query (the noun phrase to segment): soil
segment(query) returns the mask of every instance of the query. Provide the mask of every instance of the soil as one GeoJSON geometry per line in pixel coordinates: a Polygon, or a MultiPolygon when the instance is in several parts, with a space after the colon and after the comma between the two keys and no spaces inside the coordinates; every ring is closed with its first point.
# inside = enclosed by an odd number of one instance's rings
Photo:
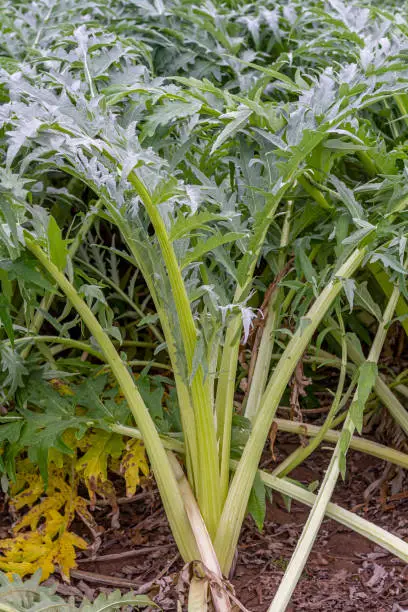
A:
{"type": "MultiPolygon", "coordinates": [[[[94,598],[99,592],[119,588],[147,593],[164,611],[177,611],[177,599],[183,596],[179,575],[183,565],[171,536],[155,485],[150,482],[143,492],[130,501],[120,500],[120,526],[111,527],[110,509],[106,506],[95,509],[95,517],[104,530],[92,549],[78,556],[78,569],[74,571],[70,585],[58,581],[57,590],[64,595],[94,598]]],[[[297,612],[301,610],[401,612],[408,610],[408,572],[406,564],[369,541],[332,520],[325,520],[302,577],[294,593],[288,612],[297,612]]],[[[238,557],[232,581],[237,598],[251,612],[267,611],[308,515],[306,506],[293,502],[289,513],[281,496],[276,493],[268,504],[263,531],[259,532],[251,518],[246,519],[239,543],[238,557]]],[[[403,494],[390,502],[381,498],[381,490],[373,486],[384,474],[385,462],[354,452],[349,452],[347,482],[339,482],[333,500],[345,508],[356,512],[402,538],[408,538],[408,499],[403,494]]],[[[306,484],[322,480],[330,455],[328,448],[317,452],[302,466],[291,476],[306,484]]],[[[299,444],[297,437],[280,433],[276,445],[279,461],[299,444]]],[[[400,492],[407,489],[403,474],[397,475],[400,492]]],[[[89,538],[84,526],[79,523],[73,529],[89,538]]]]}

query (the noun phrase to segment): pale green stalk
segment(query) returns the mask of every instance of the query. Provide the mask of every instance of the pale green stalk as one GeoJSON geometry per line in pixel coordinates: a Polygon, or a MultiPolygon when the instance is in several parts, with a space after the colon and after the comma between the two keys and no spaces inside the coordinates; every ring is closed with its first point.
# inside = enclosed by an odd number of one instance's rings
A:
{"type": "Polygon", "coordinates": [[[179,370],[179,358],[177,351],[175,338],[167,311],[160,303],[153,277],[146,268],[146,263],[143,256],[138,250],[136,242],[133,237],[131,229],[121,213],[107,199],[105,203],[114,223],[118,228],[132,255],[135,262],[144,278],[156,308],[166,342],[168,354],[173,367],[173,371],[179,403],[181,420],[186,444],[186,465],[190,484],[196,490],[195,474],[199,474],[198,454],[196,440],[197,435],[195,418],[189,390],[184,379],[179,370]]]}
{"type": "MultiPolygon", "coordinates": [[[[227,328],[222,356],[216,396],[217,435],[220,446],[220,479],[221,501],[223,506],[229,487],[229,465],[231,438],[231,428],[233,412],[233,404],[241,329],[242,325],[240,317],[233,317],[227,328]]],[[[257,261],[269,227],[275,215],[277,209],[281,201],[292,182],[296,171],[293,171],[277,193],[271,199],[263,214],[262,221],[257,229],[255,250],[248,253],[249,259],[245,276],[243,283],[238,285],[234,297],[234,303],[238,303],[243,299],[251,284],[257,261]]]]}
{"type": "MultiPolygon", "coordinates": [[[[326,508],[326,517],[334,520],[382,547],[408,564],[408,543],[371,522],[331,502],[329,502],[326,508]]],[[[258,473],[263,483],[270,488],[309,506],[314,506],[317,496],[303,488],[283,478],[277,478],[260,470],[258,473]]]]}
{"type": "MultiPolygon", "coordinates": [[[[275,331],[278,325],[279,319],[279,314],[282,290],[277,286],[269,301],[266,322],[263,330],[257,358],[245,408],[245,417],[252,421],[256,415],[258,411],[268,378],[270,368],[272,353],[274,347],[275,331]]],[[[290,222],[293,206],[293,201],[289,201],[283,225],[280,244],[281,250],[286,248],[289,240],[290,222]]],[[[278,272],[282,269],[285,263],[285,255],[282,251],[278,259],[278,272]]]]}
{"type": "MultiPolygon", "coordinates": [[[[105,356],[97,349],[90,344],[86,342],[63,337],[53,336],[25,336],[27,337],[16,339],[14,342],[15,345],[30,343],[49,343],[59,345],[50,351],[53,356],[61,351],[56,349],[75,349],[89,354],[105,362],[105,356]]],[[[172,366],[168,364],[149,360],[131,360],[126,362],[128,366],[149,366],[160,369],[172,370],[172,366]]],[[[141,342],[140,344],[135,341],[136,346],[144,346],[145,343],[141,342]]],[[[4,340],[2,343],[10,344],[10,340],[4,340]]],[[[109,369],[109,364],[104,367],[109,369]]]]}
{"type": "MultiPolygon", "coordinates": [[[[408,469],[408,455],[399,451],[361,437],[353,436],[350,442],[350,447],[354,450],[371,455],[380,459],[408,469]]],[[[321,427],[304,423],[299,423],[275,417],[274,421],[277,425],[279,430],[291,433],[314,437],[321,432],[321,427]]],[[[324,434],[323,439],[328,442],[333,443],[337,443],[341,436],[341,432],[329,428],[324,434]]],[[[277,467],[277,472],[273,472],[274,477],[278,475],[280,466],[277,467]]]]}
{"type": "MultiPolygon", "coordinates": [[[[40,335],[36,336],[26,336],[23,338],[16,339],[14,342],[15,345],[26,344],[46,343],[57,344],[67,349],[72,348],[83,352],[87,352],[91,355],[96,357],[101,360],[105,360],[103,354],[95,347],[84,341],[80,341],[69,338],[54,336],[43,336],[40,335]]],[[[6,340],[2,342],[9,344],[10,342],[6,340]]]]}
{"type": "MultiPolygon", "coordinates": [[[[177,481],[180,495],[183,500],[184,506],[193,532],[195,537],[201,560],[206,567],[222,581],[222,573],[214,549],[212,541],[189,483],[186,478],[183,470],[175,456],[170,452],[168,452],[168,457],[177,481]]],[[[231,608],[228,598],[225,591],[215,588],[211,584],[210,588],[215,612],[230,612],[231,608]]],[[[201,590],[206,592],[206,580],[201,581],[201,590]]],[[[199,589],[199,585],[194,585],[199,589]]]]}
{"type": "MultiPolygon", "coordinates": [[[[280,585],[267,612],[284,612],[290,601],[293,592],[299,580],[318,533],[340,473],[340,456],[347,453],[348,442],[339,440],[333,453],[332,458],[314,505],[306,523],[280,585]]],[[[399,290],[396,286],[387,305],[383,318],[379,326],[366,362],[373,363],[378,362],[387,333],[387,327],[393,316],[399,296],[399,290]]],[[[355,426],[349,413],[343,427],[343,431],[347,431],[349,441],[354,432],[355,426]]],[[[354,401],[358,402],[358,390],[355,391],[354,401]]]]}
{"type": "Polygon", "coordinates": [[[222,569],[225,574],[229,571],[237,544],[242,523],[244,518],[251,489],[266,438],[268,434],[276,409],[297,364],[307,347],[315,331],[342,288],[341,278],[350,278],[359,267],[366,252],[365,248],[357,248],[351,254],[332,279],[318,297],[290,341],[274,371],[263,397],[261,405],[250,436],[247,443],[230,487],[229,492],[222,514],[215,541],[215,547],[222,569]]]}
{"type": "MultiPolygon", "coordinates": [[[[304,462],[320,444],[332,424],[334,418],[340,407],[346,377],[347,357],[347,348],[345,336],[345,331],[343,321],[341,317],[339,317],[342,334],[342,360],[339,380],[335,396],[324,423],[312,441],[305,447],[301,446],[280,465],[274,470],[273,475],[283,477],[287,475],[298,465],[304,462]]],[[[350,390],[353,388],[354,384],[352,383],[350,390]]]]}
{"type": "Polygon", "coordinates": [[[315,187],[303,176],[298,176],[298,182],[303,188],[315,201],[320,207],[331,212],[335,211],[333,205],[330,205],[320,190],[315,187]]]}
{"type": "MultiPolygon", "coordinates": [[[[206,524],[211,536],[215,534],[217,527],[221,509],[219,478],[218,450],[209,381],[204,379],[203,367],[200,365],[191,381],[191,394],[196,424],[197,433],[195,442],[197,449],[199,472],[194,474],[198,502],[206,524]]],[[[154,204],[146,188],[135,172],[131,172],[128,178],[138,193],[144,205],[155,230],[166,267],[178,317],[188,370],[191,371],[197,340],[197,332],[184,282],[172,244],[170,240],[163,220],[158,209],[154,204]]]]}
{"type": "MultiPolygon", "coordinates": [[[[220,452],[222,504],[224,504],[227,497],[229,485],[229,464],[231,440],[231,430],[233,411],[233,404],[240,338],[241,324],[241,319],[237,317],[232,320],[227,329],[225,340],[217,391],[216,402],[218,437],[221,448],[220,452]]],[[[257,259],[267,231],[280,203],[291,183],[289,180],[272,200],[263,218],[262,226],[259,231],[259,239],[256,252],[253,256],[248,268],[246,280],[242,287],[238,285],[234,298],[234,302],[238,302],[243,297],[249,286],[255,269],[257,259]]],[[[263,344],[258,370],[256,374],[257,378],[264,376],[263,381],[259,380],[259,397],[256,402],[258,406],[265,386],[270,364],[269,354],[272,350],[267,341],[268,335],[274,327],[278,313],[273,313],[266,332],[267,336],[263,344]]],[[[289,202],[282,233],[281,246],[285,246],[288,240],[290,215],[292,210],[292,203],[289,202]]],[[[271,301],[274,307],[277,308],[279,300],[274,296],[271,301]]],[[[253,393],[252,398],[256,398],[257,386],[253,380],[253,393]]],[[[283,258],[279,258],[280,262],[283,268],[283,258]]]]}
{"type": "MultiPolygon", "coordinates": [[[[332,519],[381,546],[404,561],[408,563],[408,543],[354,513],[347,510],[329,501],[326,510],[326,517],[332,519]]],[[[265,485],[278,492],[308,506],[314,506],[316,495],[304,488],[284,478],[278,478],[262,470],[258,470],[258,474],[265,485]]],[[[390,448],[365,440],[367,447],[355,447],[356,449],[390,461],[398,465],[407,466],[408,462],[408,456],[398,451],[392,451],[392,454],[388,455],[390,448]]],[[[111,430],[119,434],[142,440],[141,432],[135,428],[121,425],[111,425],[111,430]]],[[[162,441],[165,448],[182,454],[185,452],[183,442],[162,435],[162,441]]],[[[237,469],[239,462],[235,460],[230,460],[230,467],[233,472],[237,469]]],[[[352,437],[350,447],[355,442],[359,442],[359,438],[352,437]]],[[[339,439],[340,432],[330,432],[336,434],[336,439],[330,441],[335,441],[339,439]]],[[[287,422],[300,428],[299,423],[287,422]]]]}
{"type": "Polygon", "coordinates": [[[405,385],[401,384],[397,384],[395,387],[396,390],[402,395],[406,398],[408,399],[408,387],[405,385]]]}
{"type": "MultiPolygon", "coordinates": [[[[350,448],[402,467],[408,470],[408,454],[402,452],[370,440],[357,436],[353,436],[350,441],[350,448]]],[[[321,428],[317,426],[299,423],[279,418],[274,418],[279,430],[291,433],[309,436],[314,436],[318,434],[321,428]]],[[[179,453],[185,454],[184,443],[180,440],[163,435],[161,437],[164,447],[179,453]]],[[[126,426],[119,424],[111,425],[111,430],[126,436],[142,439],[140,431],[133,427],[126,426]]],[[[324,440],[331,443],[337,443],[341,436],[341,432],[329,429],[324,436],[324,440]]]]}
{"type": "Polygon", "coordinates": [[[255,417],[258,411],[269,373],[272,354],[274,345],[275,333],[279,320],[280,292],[276,292],[271,298],[268,308],[268,313],[266,323],[263,330],[257,359],[252,379],[247,401],[245,408],[245,417],[252,421],[255,417]]]}
{"type": "MultiPolygon", "coordinates": [[[[407,411],[380,375],[378,375],[375,382],[374,390],[379,399],[383,402],[394,419],[408,435],[408,413],[407,411]]],[[[347,346],[348,354],[352,361],[359,367],[364,362],[364,358],[348,337],[347,340],[347,346]]],[[[335,321],[329,316],[327,320],[329,326],[332,328],[330,331],[331,336],[339,343],[340,334],[335,321]]]]}
{"type": "Polygon", "coordinates": [[[121,390],[138,425],[144,441],[172,531],[181,554],[187,562],[197,558],[197,547],[183,503],[178,492],[176,479],[164,448],[153,421],[125,364],[118,354],[112,342],[103,330],[93,313],[68,280],[48,258],[39,246],[30,238],[26,235],[26,246],[44,267],[67,297],[95,339],[109,364],[121,390]]]}
{"type": "Polygon", "coordinates": [[[228,495],[230,467],[229,466],[233,405],[236,380],[236,372],[241,334],[241,317],[236,315],[227,328],[222,355],[217,387],[216,401],[215,405],[216,409],[218,439],[219,443],[220,471],[220,492],[222,507],[228,495]]]}

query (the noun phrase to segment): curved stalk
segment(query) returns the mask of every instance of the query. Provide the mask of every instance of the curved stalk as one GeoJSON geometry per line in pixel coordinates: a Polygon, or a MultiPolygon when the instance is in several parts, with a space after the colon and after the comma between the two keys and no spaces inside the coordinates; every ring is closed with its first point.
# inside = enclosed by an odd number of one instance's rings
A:
{"type": "Polygon", "coordinates": [[[298,176],[298,182],[303,188],[315,201],[320,207],[328,211],[333,213],[334,209],[333,205],[330,205],[326,198],[324,196],[321,191],[314,186],[303,176],[298,176]]]}
{"type": "MultiPolygon", "coordinates": [[[[408,435],[408,413],[407,411],[380,375],[377,375],[374,386],[374,390],[377,396],[387,408],[394,419],[408,435]]],[[[356,366],[360,366],[364,362],[364,358],[356,348],[349,338],[347,338],[347,346],[348,354],[356,366]]],[[[340,337],[339,330],[335,321],[329,316],[327,320],[330,327],[330,334],[338,343],[340,337]]]]}
{"type": "Polygon", "coordinates": [[[118,354],[112,342],[103,330],[95,316],[67,279],[49,259],[39,246],[28,236],[26,236],[26,246],[48,272],[72,304],[99,345],[126,399],[130,409],[142,434],[168,519],[174,536],[183,557],[187,562],[197,558],[197,547],[183,503],[177,490],[177,482],[164,448],[153,421],[127,368],[118,354]]]}
{"type": "MultiPolygon", "coordinates": [[[[350,448],[357,451],[362,452],[402,467],[408,470],[408,455],[399,451],[380,444],[376,442],[357,436],[352,436],[350,443],[350,448]]],[[[296,434],[313,437],[319,434],[321,427],[313,425],[286,420],[285,419],[275,418],[274,421],[277,425],[279,430],[296,434]]],[[[329,428],[324,434],[323,439],[328,442],[333,443],[337,443],[341,436],[341,432],[329,428]]],[[[272,474],[278,476],[278,471],[272,474]]]]}
{"type": "MultiPolygon", "coordinates": [[[[100,351],[89,343],[84,341],[80,341],[69,338],[54,336],[45,336],[38,335],[34,336],[26,336],[23,338],[19,338],[14,341],[14,345],[25,344],[31,345],[37,343],[45,343],[56,344],[68,349],[72,348],[84,352],[86,352],[104,361],[104,356],[100,351]]],[[[10,341],[2,341],[8,344],[10,341]]]]}
{"type": "MultiPolygon", "coordinates": [[[[197,448],[199,469],[198,473],[194,473],[198,502],[210,535],[214,536],[217,527],[221,509],[219,478],[218,451],[211,398],[209,393],[210,389],[209,380],[205,381],[203,369],[200,364],[191,382],[191,393],[198,434],[195,441],[197,448]]],[[[134,171],[129,174],[128,179],[134,187],[142,201],[153,225],[164,259],[175,304],[182,337],[188,370],[191,371],[197,342],[197,332],[185,286],[173,247],[171,243],[163,220],[149,193],[137,175],[134,171]]]]}
{"type": "MultiPolygon", "coordinates": [[[[284,612],[289,602],[306,563],[318,533],[340,473],[340,457],[347,452],[349,441],[355,430],[350,411],[343,426],[343,432],[347,432],[348,436],[339,440],[333,453],[332,458],[314,505],[306,523],[280,585],[267,612],[284,612]]],[[[378,362],[387,333],[387,327],[393,316],[399,296],[399,290],[396,286],[387,305],[383,318],[379,326],[366,362],[373,363],[378,362]]],[[[353,401],[358,402],[358,388],[353,401]]],[[[344,330],[342,334],[344,346],[344,330]]]]}
{"type": "MultiPolygon", "coordinates": [[[[288,457],[284,464],[277,467],[273,474],[280,477],[286,476],[298,465],[304,462],[314,451],[320,444],[333,422],[333,420],[340,407],[346,377],[347,355],[347,346],[345,338],[345,333],[343,321],[339,316],[340,323],[342,330],[342,355],[340,375],[337,388],[336,393],[331,406],[324,423],[312,441],[305,447],[300,447],[293,454],[288,457]]],[[[354,385],[352,381],[350,388],[350,393],[354,385]]]]}
{"type": "MultiPolygon", "coordinates": [[[[255,417],[258,411],[268,378],[274,345],[275,333],[279,320],[279,315],[282,292],[281,288],[275,286],[275,290],[270,298],[266,318],[266,323],[263,330],[253,375],[245,408],[245,417],[252,421],[255,417]]],[[[288,246],[290,227],[290,223],[293,207],[293,201],[288,201],[286,214],[282,229],[280,244],[281,252],[278,258],[278,273],[284,268],[286,256],[283,250],[288,246]]]]}
{"type": "MultiPolygon", "coordinates": [[[[329,501],[326,510],[326,516],[332,519],[381,546],[404,561],[408,563],[408,543],[369,521],[329,501]]],[[[279,478],[262,470],[258,470],[258,474],[265,485],[274,490],[308,506],[313,506],[317,496],[306,489],[284,478],[279,478]]],[[[392,452],[404,457],[400,460],[394,461],[388,456],[389,448],[366,440],[369,445],[366,449],[360,448],[361,452],[366,452],[406,467],[408,463],[408,455],[394,451],[392,452]],[[383,449],[373,452],[373,445],[383,449]]],[[[143,439],[140,431],[135,428],[118,425],[112,425],[111,430],[117,433],[138,439],[143,439]]],[[[165,448],[183,454],[185,445],[180,441],[163,436],[162,441],[165,448]]],[[[233,472],[237,469],[239,462],[235,460],[230,460],[230,467],[233,472]]],[[[360,439],[353,437],[350,446],[360,439]]],[[[338,434],[340,432],[332,432],[338,434]]]]}
{"type": "MultiPolygon", "coordinates": [[[[326,508],[326,516],[336,521],[382,547],[405,562],[408,563],[408,543],[371,522],[349,511],[334,503],[329,502],[326,508]]],[[[260,469],[259,474],[263,483],[272,489],[308,506],[313,506],[317,498],[316,495],[297,485],[283,478],[277,478],[261,470],[260,469]]]]}
{"type": "Polygon", "coordinates": [[[265,441],[281,397],[299,360],[308,346],[313,334],[342,288],[341,278],[350,278],[359,267],[366,252],[364,248],[357,248],[348,258],[318,297],[304,319],[307,323],[306,327],[300,325],[287,346],[271,378],[263,397],[261,405],[251,433],[231,484],[226,502],[221,517],[215,541],[215,547],[223,572],[227,574],[231,566],[241,527],[244,518],[251,489],[265,441]]]}
{"type": "Polygon", "coordinates": [[[167,311],[160,303],[153,277],[148,272],[143,256],[139,251],[128,223],[118,210],[107,200],[106,205],[113,222],[118,228],[131,253],[136,264],[140,270],[156,308],[166,342],[168,354],[172,365],[179,403],[181,420],[186,444],[186,465],[190,484],[196,489],[195,474],[199,473],[198,453],[196,442],[196,424],[189,390],[185,381],[179,370],[179,358],[177,354],[176,341],[167,311]]]}

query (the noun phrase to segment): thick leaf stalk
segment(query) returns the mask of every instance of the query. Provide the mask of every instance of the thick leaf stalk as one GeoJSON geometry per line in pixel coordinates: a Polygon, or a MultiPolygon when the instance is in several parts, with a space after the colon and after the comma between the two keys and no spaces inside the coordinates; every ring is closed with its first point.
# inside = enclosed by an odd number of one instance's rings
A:
{"type": "MultiPolygon", "coordinates": [[[[289,602],[306,563],[326,512],[327,506],[332,496],[341,468],[341,456],[346,454],[350,441],[355,429],[352,413],[353,405],[359,401],[357,388],[350,410],[343,427],[343,434],[348,433],[340,438],[333,453],[332,458],[314,505],[298,541],[297,545],[278,590],[269,608],[269,612],[284,612],[289,602]]],[[[388,326],[393,316],[399,296],[399,289],[395,287],[385,311],[383,319],[379,325],[378,329],[367,359],[368,364],[377,364],[385,341],[388,326]]]]}
{"type": "MultiPolygon", "coordinates": [[[[198,460],[199,472],[194,474],[194,482],[199,505],[209,532],[213,537],[216,531],[221,510],[219,478],[218,452],[209,381],[205,381],[203,369],[200,364],[191,381],[191,393],[196,423],[196,440],[187,443],[196,445],[198,460]]],[[[197,332],[184,282],[178,262],[164,223],[159,211],[143,183],[133,171],[129,176],[129,180],[135,188],[143,202],[155,230],[166,266],[177,312],[184,348],[188,370],[192,371],[194,355],[197,343],[197,332]]]]}
{"type": "Polygon", "coordinates": [[[26,246],[52,277],[74,307],[98,344],[117,381],[119,386],[125,397],[142,435],[149,457],[171,528],[181,554],[186,561],[196,560],[198,553],[194,536],[181,498],[178,492],[177,481],[158,433],[151,417],[135,384],[129,371],[117,352],[110,338],[107,336],[93,313],[68,280],[48,258],[41,248],[31,238],[26,237],[26,246]]]}
{"type": "Polygon", "coordinates": [[[296,365],[306,349],[315,331],[342,288],[342,278],[350,278],[361,264],[365,254],[365,248],[357,248],[352,253],[318,297],[289,343],[274,371],[263,397],[261,405],[250,436],[245,448],[237,470],[232,481],[227,499],[222,513],[219,527],[215,541],[215,547],[223,572],[228,573],[232,563],[242,523],[245,516],[248,500],[266,438],[280,400],[295,369],[296,365]]]}

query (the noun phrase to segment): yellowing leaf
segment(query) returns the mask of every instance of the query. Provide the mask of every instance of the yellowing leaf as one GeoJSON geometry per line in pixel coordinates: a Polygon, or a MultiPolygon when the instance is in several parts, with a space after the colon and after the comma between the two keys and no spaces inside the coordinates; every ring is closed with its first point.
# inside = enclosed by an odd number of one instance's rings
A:
{"type": "Polygon", "coordinates": [[[53,562],[53,552],[51,549],[48,553],[38,560],[38,565],[37,569],[41,569],[41,581],[47,580],[47,579],[55,570],[55,566],[53,562]]]}
{"type": "Polygon", "coordinates": [[[102,430],[97,430],[89,439],[89,448],[81,458],[76,462],[76,470],[82,473],[86,483],[91,500],[95,501],[95,493],[99,484],[107,481],[107,475],[108,461],[110,457],[119,457],[123,449],[123,443],[122,439],[119,435],[110,433],[102,430]]]}
{"type": "Polygon", "coordinates": [[[55,541],[53,561],[58,564],[64,577],[69,578],[70,570],[76,567],[76,561],[75,563],[76,555],[75,548],[85,549],[87,548],[87,544],[82,538],[71,532],[66,531],[55,541]]]}
{"type": "Polygon", "coordinates": [[[64,459],[65,455],[58,450],[54,448],[49,448],[48,451],[48,460],[49,464],[53,464],[56,467],[60,469],[63,468],[64,464],[64,459]]]}
{"type": "Polygon", "coordinates": [[[16,532],[20,532],[23,528],[29,527],[33,530],[37,529],[38,524],[42,518],[48,519],[53,516],[53,512],[57,511],[63,507],[67,500],[62,493],[55,493],[50,497],[46,497],[38,504],[34,506],[19,520],[14,529],[16,532]]]}
{"type": "Polygon", "coordinates": [[[0,567],[1,571],[16,573],[22,576],[33,573],[40,568],[42,572],[41,580],[46,580],[55,569],[56,564],[60,567],[61,571],[65,577],[69,577],[70,570],[76,567],[75,556],[76,558],[75,548],[85,549],[88,545],[83,539],[72,533],[65,531],[55,540],[48,536],[33,532],[15,537],[17,538],[0,541],[0,547],[4,552],[4,556],[0,558],[0,567]]]}
{"type": "Polygon", "coordinates": [[[73,396],[74,392],[69,385],[68,385],[64,382],[58,379],[51,379],[50,382],[53,387],[53,388],[57,390],[61,396],[73,396]]]}
{"type": "MultiPolygon", "coordinates": [[[[76,511],[82,510],[82,515],[87,512],[86,501],[77,496],[77,478],[73,478],[66,464],[59,469],[54,462],[49,464],[49,485],[46,492],[37,468],[32,469],[32,464],[21,461],[22,470],[18,485],[18,492],[11,501],[15,508],[20,509],[27,505],[31,506],[14,527],[14,538],[0,540],[0,569],[10,574],[16,573],[22,576],[41,570],[41,580],[47,579],[55,570],[58,565],[64,576],[68,577],[71,569],[75,567],[75,548],[87,548],[86,542],[78,536],[68,531],[76,511]]],[[[91,525],[93,517],[89,514],[88,521],[91,525]]],[[[94,522],[94,533],[97,533],[97,526],[94,522]]]]}
{"type": "Polygon", "coordinates": [[[135,493],[137,487],[140,483],[140,472],[146,476],[149,474],[149,467],[147,460],[143,443],[139,440],[132,439],[127,443],[125,452],[122,458],[121,465],[121,472],[124,476],[126,483],[126,493],[127,497],[132,497],[135,493]]]}
{"type": "MultiPolygon", "coordinates": [[[[22,508],[26,505],[31,506],[40,498],[44,491],[44,483],[42,477],[38,474],[28,474],[23,478],[20,479],[25,481],[23,482],[28,482],[29,486],[19,493],[13,496],[12,503],[15,510],[18,510],[22,508]]],[[[12,489],[12,495],[13,493],[13,487],[12,489]]]]}
{"type": "Polygon", "coordinates": [[[38,568],[33,564],[26,562],[21,562],[4,561],[0,558],[0,570],[10,575],[13,574],[17,574],[23,577],[24,576],[29,574],[33,574],[38,568]]]}
{"type": "Polygon", "coordinates": [[[47,518],[44,528],[44,534],[52,538],[56,536],[62,529],[66,527],[67,523],[67,518],[59,512],[53,509],[48,512],[46,519],[47,518]]]}

